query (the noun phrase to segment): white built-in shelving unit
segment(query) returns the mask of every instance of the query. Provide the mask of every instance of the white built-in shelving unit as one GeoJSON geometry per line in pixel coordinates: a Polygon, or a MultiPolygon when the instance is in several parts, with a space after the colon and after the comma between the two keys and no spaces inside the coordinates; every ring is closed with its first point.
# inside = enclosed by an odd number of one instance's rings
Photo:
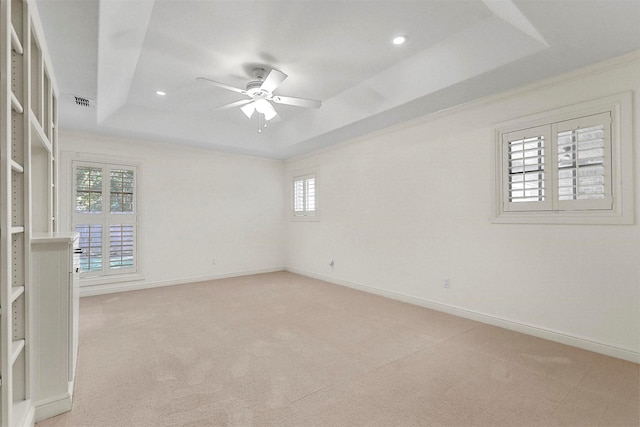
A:
{"type": "Polygon", "coordinates": [[[56,123],[57,92],[34,0],[1,0],[0,5],[0,112],[0,366],[0,427],[32,425],[34,410],[31,400],[31,360],[30,321],[32,317],[30,301],[31,241],[32,232],[56,232],[55,218],[57,206],[56,171],[55,163],[57,146],[56,123]]]}

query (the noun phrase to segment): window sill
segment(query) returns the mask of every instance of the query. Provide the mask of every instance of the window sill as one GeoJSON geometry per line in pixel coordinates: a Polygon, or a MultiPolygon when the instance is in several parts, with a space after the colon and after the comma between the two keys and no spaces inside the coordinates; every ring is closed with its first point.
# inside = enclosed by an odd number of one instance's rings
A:
{"type": "Polygon", "coordinates": [[[312,215],[308,216],[293,216],[291,217],[292,221],[299,222],[318,222],[320,221],[320,217],[321,216],[317,215],[310,216],[312,215]]]}
{"type": "Polygon", "coordinates": [[[503,212],[491,219],[491,223],[496,224],[553,224],[586,225],[630,225],[634,224],[634,219],[632,215],[621,215],[613,211],[587,211],[583,212],[573,211],[544,211],[530,212],[503,212]]]}

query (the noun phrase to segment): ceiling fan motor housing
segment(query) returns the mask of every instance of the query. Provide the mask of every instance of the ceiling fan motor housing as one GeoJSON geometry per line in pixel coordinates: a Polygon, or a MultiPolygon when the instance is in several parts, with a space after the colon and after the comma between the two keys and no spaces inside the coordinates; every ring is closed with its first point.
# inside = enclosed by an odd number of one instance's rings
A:
{"type": "Polygon", "coordinates": [[[267,75],[266,69],[259,67],[253,69],[253,73],[252,74],[255,79],[262,81],[264,81],[264,80],[267,75]]]}
{"type": "Polygon", "coordinates": [[[267,91],[260,88],[264,82],[261,80],[255,80],[257,81],[252,81],[247,84],[246,89],[247,94],[252,97],[260,97],[265,98],[270,96],[270,93],[267,91]]]}

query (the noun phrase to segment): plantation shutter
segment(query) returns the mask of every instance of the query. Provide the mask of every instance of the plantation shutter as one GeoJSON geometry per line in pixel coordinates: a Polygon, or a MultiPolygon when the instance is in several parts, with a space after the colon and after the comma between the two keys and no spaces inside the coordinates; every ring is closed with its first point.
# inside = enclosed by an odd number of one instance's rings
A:
{"type": "Polygon", "coordinates": [[[315,204],[316,197],[315,196],[315,177],[310,177],[305,180],[305,185],[306,201],[305,210],[308,212],[315,212],[316,209],[315,204]]]}
{"type": "Polygon", "coordinates": [[[503,134],[503,146],[502,150],[503,158],[503,210],[508,211],[550,210],[552,208],[551,183],[552,171],[550,166],[551,154],[550,146],[551,140],[548,126],[537,127],[503,134]]]}
{"type": "Polygon", "coordinates": [[[294,182],[294,194],[293,198],[294,202],[294,214],[303,214],[305,207],[304,198],[305,200],[304,191],[304,179],[295,179],[294,182]]]}
{"type": "Polygon", "coordinates": [[[603,113],[553,124],[553,133],[557,148],[557,178],[554,183],[558,197],[558,210],[569,210],[612,209],[611,172],[611,117],[610,112],[603,113]]]}
{"type": "Polygon", "coordinates": [[[79,234],[79,247],[81,250],[80,259],[81,269],[83,273],[98,272],[102,272],[102,242],[103,224],[76,224],[75,229],[79,234]]]}
{"type": "Polygon", "coordinates": [[[316,177],[314,173],[309,175],[301,176],[293,178],[293,212],[294,216],[315,216],[317,210],[316,183],[316,177]]]}

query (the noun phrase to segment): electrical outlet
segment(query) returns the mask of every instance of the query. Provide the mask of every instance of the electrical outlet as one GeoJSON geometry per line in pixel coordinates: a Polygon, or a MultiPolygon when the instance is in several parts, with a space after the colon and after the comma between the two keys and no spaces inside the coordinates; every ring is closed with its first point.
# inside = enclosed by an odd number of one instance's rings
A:
{"type": "Polygon", "coordinates": [[[211,263],[211,265],[216,265],[216,259],[214,258],[212,258],[211,263]]]}
{"type": "Polygon", "coordinates": [[[450,279],[448,278],[444,278],[442,281],[442,287],[446,289],[449,289],[450,287],[450,279]]]}

